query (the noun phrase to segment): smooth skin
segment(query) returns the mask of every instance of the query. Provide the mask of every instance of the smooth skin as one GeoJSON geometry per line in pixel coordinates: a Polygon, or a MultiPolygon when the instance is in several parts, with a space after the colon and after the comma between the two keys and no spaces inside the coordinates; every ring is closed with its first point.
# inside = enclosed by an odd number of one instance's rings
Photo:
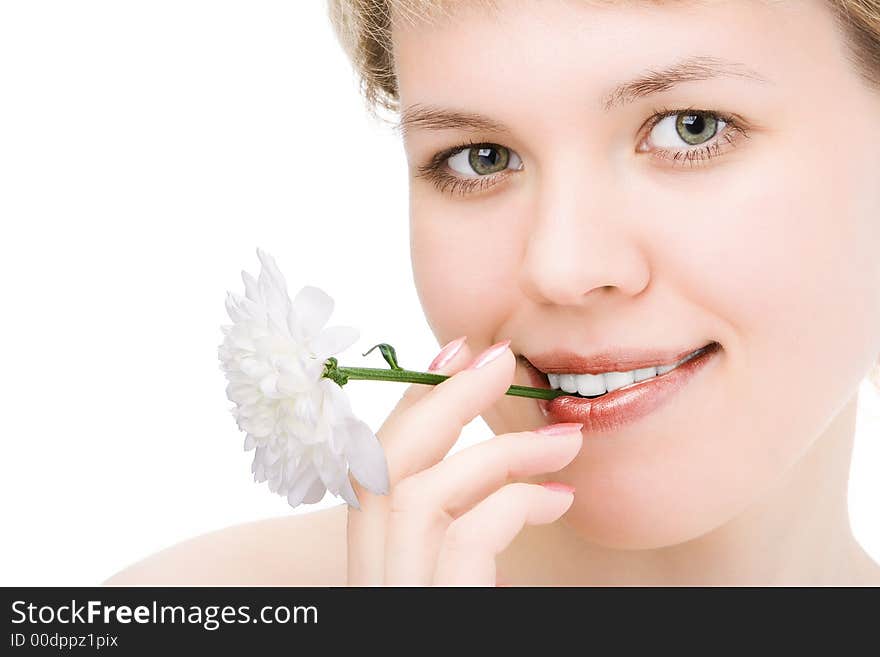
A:
{"type": "MultiPolygon", "coordinates": [[[[846,495],[859,389],[880,352],[880,95],[859,78],[824,2],[817,0],[721,0],[705,2],[589,2],[585,0],[499,0],[495,12],[478,12],[465,2],[438,23],[394,27],[393,42],[402,109],[425,103],[484,115],[507,130],[410,129],[403,140],[410,171],[410,227],[413,276],[426,318],[440,345],[466,333],[469,343],[449,366],[458,374],[434,390],[413,385],[378,433],[388,455],[394,486],[387,499],[362,492],[362,511],[341,507],[220,530],[167,550],[115,576],[109,582],[181,582],[310,584],[461,583],[639,585],[880,585],[880,568],[852,536],[846,495]],[[525,365],[513,356],[561,348],[584,353],[612,346],[695,348],[713,339],[723,347],[716,359],[660,409],[621,430],[568,439],[541,437],[531,431],[548,423],[535,401],[501,394],[508,384],[530,385],[525,365]],[[437,153],[470,140],[509,148],[524,165],[463,196],[440,190],[419,172],[437,153]],[[734,75],[683,83],[606,113],[601,101],[616,83],[694,55],[741,62],[767,80],[734,75]],[[750,136],[722,142],[717,156],[681,166],[685,145],[669,129],[646,129],[658,109],[691,107],[737,115],[750,136]],[[479,413],[497,436],[443,461],[464,423],[479,413]],[[478,352],[509,337],[510,351],[478,371],[462,370],[478,352]],[[552,479],[576,487],[574,497],[534,485],[552,479]]],[[[446,174],[464,177],[460,156],[446,174]]]]}

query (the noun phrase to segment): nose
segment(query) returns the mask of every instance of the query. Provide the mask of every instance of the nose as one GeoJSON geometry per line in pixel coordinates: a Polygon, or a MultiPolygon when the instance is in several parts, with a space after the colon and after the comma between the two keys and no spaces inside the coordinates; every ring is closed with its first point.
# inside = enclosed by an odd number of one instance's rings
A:
{"type": "Polygon", "coordinates": [[[635,234],[635,222],[627,222],[626,205],[613,185],[612,174],[608,169],[602,175],[574,157],[565,165],[559,160],[533,179],[532,213],[520,273],[520,285],[527,296],[537,303],[576,306],[588,305],[611,295],[635,296],[648,286],[651,274],[646,256],[639,244],[639,235],[635,234]]]}

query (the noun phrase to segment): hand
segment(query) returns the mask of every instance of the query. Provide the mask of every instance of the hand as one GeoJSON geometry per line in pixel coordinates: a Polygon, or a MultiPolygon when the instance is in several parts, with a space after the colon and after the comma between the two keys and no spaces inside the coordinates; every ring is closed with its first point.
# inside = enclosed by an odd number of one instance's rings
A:
{"type": "Polygon", "coordinates": [[[502,434],[460,451],[444,460],[465,425],[502,396],[513,381],[515,358],[506,344],[495,350],[496,357],[476,368],[467,368],[474,358],[466,343],[438,372],[451,377],[437,385],[411,384],[377,433],[389,466],[390,494],[376,496],[352,481],[362,509],[347,508],[348,585],[496,585],[495,559],[527,524],[551,523],[563,515],[573,502],[573,492],[508,479],[560,470],[577,455],[583,440],[577,423],[560,435],[544,435],[531,431],[502,434]]]}

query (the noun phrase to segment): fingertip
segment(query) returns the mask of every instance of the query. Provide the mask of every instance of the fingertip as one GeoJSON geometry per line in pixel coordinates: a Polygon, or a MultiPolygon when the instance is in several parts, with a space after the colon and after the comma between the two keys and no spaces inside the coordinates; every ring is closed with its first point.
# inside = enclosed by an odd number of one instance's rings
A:
{"type": "Polygon", "coordinates": [[[544,509],[543,523],[549,523],[557,520],[566,513],[573,503],[575,495],[575,487],[556,481],[540,482],[540,485],[546,492],[545,500],[548,508],[544,509]]]}
{"type": "Polygon", "coordinates": [[[472,355],[467,342],[467,336],[464,335],[449,342],[443,346],[441,350],[428,367],[427,371],[440,374],[451,374],[458,371],[464,367],[464,365],[472,360],[472,355]]]}
{"type": "Polygon", "coordinates": [[[484,350],[469,363],[465,369],[469,370],[482,368],[494,362],[503,360],[503,357],[509,353],[512,358],[512,352],[509,348],[512,339],[506,339],[492,345],[484,350]]]}
{"type": "Polygon", "coordinates": [[[538,427],[532,431],[543,436],[562,436],[573,437],[578,436],[582,437],[581,431],[583,427],[583,423],[577,422],[562,422],[538,427]]]}
{"type": "MultiPolygon", "coordinates": [[[[467,342],[467,336],[461,336],[446,344],[428,367],[428,372],[450,376],[459,370],[472,358],[467,342]]],[[[411,383],[404,390],[398,402],[386,422],[391,420],[408,409],[428,395],[436,386],[432,384],[411,383]]]]}
{"type": "Polygon", "coordinates": [[[547,489],[555,492],[564,493],[572,495],[575,493],[575,487],[561,482],[553,481],[547,482],[541,482],[540,485],[547,489]]]}
{"type": "Polygon", "coordinates": [[[547,525],[560,519],[571,507],[574,502],[574,488],[558,482],[542,482],[535,486],[537,490],[532,507],[529,510],[528,525],[547,525]]]}
{"type": "Polygon", "coordinates": [[[552,449],[559,450],[559,454],[568,454],[566,462],[571,462],[583,450],[584,438],[582,431],[582,423],[561,423],[553,425],[547,425],[531,431],[532,441],[536,440],[546,449],[552,449]]]}

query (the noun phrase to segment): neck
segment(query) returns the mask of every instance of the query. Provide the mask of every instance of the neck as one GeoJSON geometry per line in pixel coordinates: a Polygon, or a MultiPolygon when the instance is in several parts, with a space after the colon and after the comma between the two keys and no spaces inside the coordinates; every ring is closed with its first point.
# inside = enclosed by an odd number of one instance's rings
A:
{"type": "Polygon", "coordinates": [[[584,541],[564,520],[548,526],[530,527],[508,559],[498,562],[501,581],[518,570],[515,565],[529,563],[536,551],[555,556],[538,562],[550,569],[533,577],[540,584],[685,586],[689,585],[761,586],[766,585],[855,585],[880,581],[880,569],[856,542],[850,529],[847,500],[849,471],[855,427],[857,395],[851,399],[812,446],[758,501],[724,524],[699,537],[680,544],[652,550],[624,550],[604,548],[584,541]]]}

